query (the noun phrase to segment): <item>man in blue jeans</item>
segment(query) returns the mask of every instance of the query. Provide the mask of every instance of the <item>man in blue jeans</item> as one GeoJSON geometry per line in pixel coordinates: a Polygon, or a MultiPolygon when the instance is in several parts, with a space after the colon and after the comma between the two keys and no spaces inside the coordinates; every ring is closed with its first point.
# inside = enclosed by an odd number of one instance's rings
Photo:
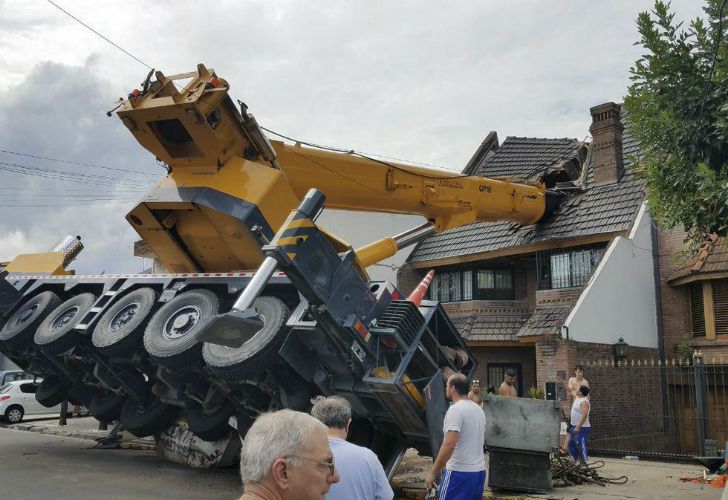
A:
{"type": "Polygon", "coordinates": [[[578,390],[573,404],[571,410],[570,421],[572,428],[569,443],[569,453],[574,460],[583,464],[587,463],[588,457],[587,442],[590,428],[589,415],[590,412],[589,387],[585,385],[581,385],[578,390]]]}
{"type": "Polygon", "coordinates": [[[438,475],[442,472],[438,498],[442,500],[480,500],[483,494],[486,475],[483,449],[486,419],[481,407],[468,398],[468,380],[463,374],[454,374],[447,380],[446,395],[453,403],[446,413],[443,427],[444,439],[432,468],[427,476],[426,483],[428,488],[432,488],[438,475]]]}

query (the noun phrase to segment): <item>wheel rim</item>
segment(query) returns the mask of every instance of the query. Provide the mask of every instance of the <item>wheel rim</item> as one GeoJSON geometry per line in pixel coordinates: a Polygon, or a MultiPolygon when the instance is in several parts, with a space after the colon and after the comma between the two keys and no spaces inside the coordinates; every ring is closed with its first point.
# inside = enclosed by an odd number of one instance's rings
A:
{"type": "Polygon", "coordinates": [[[33,315],[37,311],[39,304],[35,303],[37,304],[33,304],[25,310],[23,312],[17,319],[14,324],[15,327],[20,326],[27,322],[33,315]]]}
{"type": "Polygon", "coordinates": [[[16,409],[12,409],[8,414],[8,419],[11,423],[15,423],[19,421],[22,417],[22,413],[20,410],[16,409]]]}
{"type": "Polygon", "coordinates": [[[162,331],[163,337],[167,340],[175,340],[185,336],[198,324],[202,314],[199,307],[191,305],[187,305],[178,309],[171,314],[165,322],[162,331]]]}
{"type": "Polygon", "coordinates": [[[124,307],[114,315],[109,324],[109,330],[114,332],[122,328],[130,322],[136,315],[141,307],[141,301],[134,301],[124,307]]]}
{"type": "Polygon", "coordinates": [[[57,331],[65,327],[73,320],[80,310],[78,306],[73,306],[68,308],[56,316],[53,320],[51,324],[50,331],[57,331]]]}

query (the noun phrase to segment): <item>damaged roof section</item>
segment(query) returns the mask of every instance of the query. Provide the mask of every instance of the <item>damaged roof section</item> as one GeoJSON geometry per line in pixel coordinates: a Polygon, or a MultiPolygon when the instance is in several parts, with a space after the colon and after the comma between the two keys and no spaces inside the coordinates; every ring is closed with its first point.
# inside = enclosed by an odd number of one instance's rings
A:
{"type": "MultiPolygon", "coordinates": [[[[474,256],[478,258],[488,258],[487,253],[505,249],[512,250],[512,254],[517,254],[520,247],[551,240],[565,240],[588,236],[628,231],[645,197],[644,190],[645,181],[637,176],[629,162],[637,157],[639,149],[626,126],[622,138],[622,146],[625,168],[617,182],[597,185],[594,181],[594,162],[590,156],[584,160],[587,165],[561,205],[551,217],[539,223],[526,226],[505,222],[489,222],[475,223],[432,236],[418,245],[409,258],[409,262],[413,263],[474,256]]],[[[537,139],[509,137],[505,142],[487,157],[476,171],[480,175],[492,177],[535,177],[540,179],[556,166],[575,172],[574,160],[579,159],[584,151],[579,149],[582,143],[574,139],[537,139]]]]}
{"type": "Polygon", "coordinates": [[[470,342],[505,341],[518,341],[517,335],[529,317],[530,313],[526,311],[516,312],[505,311],[498,313],[491,313],[485,314],[475,313],[465,316],[451,318],[453,323],[464,338],[470,342]]]}
{"type": "Polygon", "coordinates": [[[691,278],[699,279],[717,273],[724,273],[728,272],[728,246],[724,238],[720,238],[715,235],[710,235],[705,243],[694,256],[689,259],[669,277],[668,282],[672,285],[677,285],[686,282],[693,281],[691,278]]]}

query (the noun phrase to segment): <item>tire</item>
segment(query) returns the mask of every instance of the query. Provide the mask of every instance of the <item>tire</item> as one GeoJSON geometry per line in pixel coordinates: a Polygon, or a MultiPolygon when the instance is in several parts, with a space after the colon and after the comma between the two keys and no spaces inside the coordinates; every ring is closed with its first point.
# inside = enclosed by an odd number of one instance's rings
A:
{"type": "Polygon", "coordinates": [[[189,430],[202,440],[207,441],[213,441],[221,439],[229,434],[232,430],[228,423],[230,417],[234,412],[234,406],[229,401],[213,413],[209,415],[204,413],[202,406],[196,404],[187,409],[186,414],[189,430]]]}
{"type": "Polygon", "coordinates": [[[144,334],[144,347],[151,357],[158,363],[173,370],[183,370],[188,369],[202,362],[202,343],[198,340],[206,319],[217,314],[219,310],[219,301],[216,295],[211,291],[202,289],[195,289],[180,294],[159,309],[150,320],[144,334]]]}
{"type": "Polygon", "coordinates": [[[52,355],[63,353],[76,346],[81,338],[81,334],[74,329],[92,306],[96,300],[96,296],[91,293],[84,293],[72,297],[62,303],[46,316],[34,333],[34,343],[39,346],[44,353],[52,355]]]}
{"type": "Polygon", "coordinates": [[[150,288],[138,288],[118,298],[100,318],[92,334],[92,343],[99,351],[107,355],[115,355],[132,354],[141,348],[142,340],[148,319],[157,306],[158,295],[156,291],[150,288]]]}
{"type": "Polygon", "coordinates": [[[85,385],[81,383],[76,383],[67,389],[67,399],[69,403],[79,406],[89,406],[92,398],[100,393],[99,389],[85,385]]]}
{"type": "Polygon", "coordinates": [[[23,418],[24,414],[24,410],[22,406],[18,405],[15,405],[8,407],[4,414],[5,418],[8,422],[13,424],[21,422],[23,418]]]}
{"type": "Polygon", "coordinates": [[[22,304],[18,310],[8,318],[0,333],[0,341],[9,348],[14,349],[19,349],[24,347],[33,341],[33,334],[41,323],[50,312],[57,307],[60,302],[59,297],[54,293],[50,291],[44,291],[32,297],[22,304]]]}
{"type": "Polygon", "coordinates": [[[132,398],[127,398],[123,404],[119,420],[129,432],[138,437],[144,437],[159,433],[165,429],[173,423],[178,413],[178,408],[174,406],[168,405],[155,398],[150,398],[146,404],[140,406],[132,398]]]}
{"type": "Polygon", "coordinates": [[[35,397],[39,404],[45,407],[50,408],[55,406],[67,400],[68,396],[66,391],[67,387],[66,385],[56,380],[50,379],[44,379],[39,385],[35,393],[35,397]]]}
{"type": "MultiPolygon", "coordinates": [[[[123,396],[119,396],[113,393],[98,393],[93,396],[89,403],[87,411],[101,423],[110,423],[111,421],[119,419],[126,398],[123,396]]],[[[81,412],[79,410],[79,416],[81,416],[81,412]]]]}
{"type": "Polygon", "coordinates": [[[263,296],[257,299],[253,305],[262,317],[265,325],[249,340],[239,348],[232,348],[215,344],[205,343],[203,349],[203,355],[205,363],[213,373],[227,380],[237,380],[251,375],[258,374],[263,370],[268,369],[277,356],[279,349],[286,337],[288,330],[286,323],[289,313],[288,307],[279,298],[263,296]]]}

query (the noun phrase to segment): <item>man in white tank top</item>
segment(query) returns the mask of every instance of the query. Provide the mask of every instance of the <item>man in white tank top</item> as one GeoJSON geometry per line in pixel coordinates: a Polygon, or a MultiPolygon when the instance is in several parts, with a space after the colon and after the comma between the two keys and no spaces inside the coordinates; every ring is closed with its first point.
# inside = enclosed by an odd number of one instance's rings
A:
{"type": "Polygon", "coordinates": [[[576,393],[576,398],[571,406],[571,437],[569,440],[569,454],[575,460],[584,464],[589,460],[589,454],[586,446],[591,426],[589,422],[589,414],[591,411],[591,403],[589,400],[589,387],[582,385],[576,393]]]}
{"type": "Polygon", "coordinates": [[[589,387],[582,385],[578,390],[571,409],[570,422],[572,426],[568,449],[571,456],[575,461],[585,464],[588,458],[587,442],[590,428],[589,415],[590,412],[589,387]]]}

